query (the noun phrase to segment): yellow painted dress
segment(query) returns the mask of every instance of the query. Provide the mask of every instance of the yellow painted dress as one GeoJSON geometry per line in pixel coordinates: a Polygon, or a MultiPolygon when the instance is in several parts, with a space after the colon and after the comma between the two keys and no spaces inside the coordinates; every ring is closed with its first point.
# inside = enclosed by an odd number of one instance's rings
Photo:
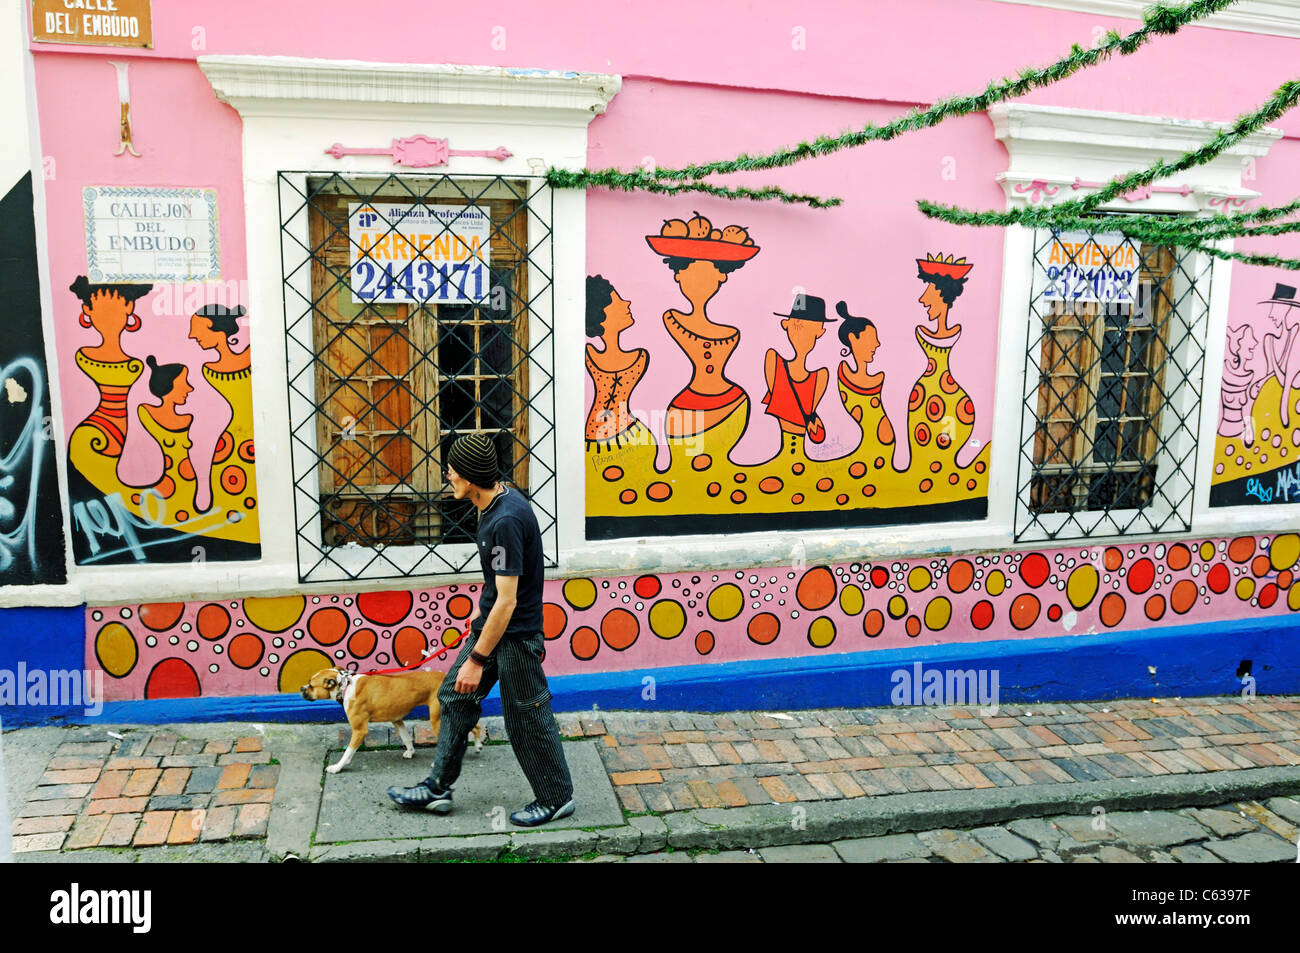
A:
{"type": "Polygon", "coordinates": [[[911,461],[907,472],[922,493],[929,493],[936,484],[957,485],[965,476],[955,463],[956,454],[971,438],[975,416],[974,403],[950,372],[950,354],[961,333],[938,339],[924,328],[917,326],[916,339],[927,359],[926,368],[914,386],[909,400],[908,435],[911,446],[911,461]]]}
{"type": "MultiPolygon", "coordinates": [[[[153,417],[143,403],[137,409],[141,424],[162,449],[164,464],[163,476],[152,488],[163,500],[162,509],[165,514],[160,520],[156,500],[150,505],[156,521],[165,525],[184,523],[196,514],[196,488],[195,473],[189,456],[192,445],[188,425],[182,430],[173,430],[164,426],[153,417]]],[[[132,504],[141,505],[141,491],[131,494],[132,504]]]]}
{"type": "Polygon", "coordinates": [[[239,541],[260,542],[256,508],[257,500],[253,430],[251,368],[223,373],[205,364],[202,369],[203,376],[221,395],[231,407],[232,417],[214,452],[212,467],[213,509],[223,509],[230,524],[223,532],[212,534],[239,541]]]}
{"type": "Polygon", "coordinates": [[[116,467],[125,443],[127,426],[127,398],[131,387],[143,372],[144,363],[134,357],[122,362],[105,363],[88,358],[79,349],[75,354],[75,364],[97,385],[100,395],[99,404],[71,434],[69,446],[69,461],[94,485],[112,486],[116,484],[116,467]]]}
{"type": "Polygon", "coordinates": [[[864,463],[869,468],[880,470],[891,464],[895,443],[895,434],[882,403],[883,380],[873,387],[862,388],[847,378],[843,363],[837,373],[839,394],[846,411],[860,422],[862,434],[860,444],[849,456],[864,463]]]}

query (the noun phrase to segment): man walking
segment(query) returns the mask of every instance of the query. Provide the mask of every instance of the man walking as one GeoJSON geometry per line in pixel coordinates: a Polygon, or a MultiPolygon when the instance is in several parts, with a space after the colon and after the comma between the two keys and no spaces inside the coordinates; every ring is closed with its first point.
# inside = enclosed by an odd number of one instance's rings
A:
{"type": "Polygon", "coordinates": [[[427,778],[410,788],[390,787],[387,794],[402,807],[419,807],[445,814],[452,810],[452,787],[460,773],[469,731],[479,722],[482,702],[496,682],[500,681],[503,715],[511,747],[534,793],[534,801],[509,816],[513,824],[530,828],[574,813],[573,788],[551,707],[551,698],[541,663],[543,652],[543,557],[539,526],[528,502],[520,491],[500,483],[497,454],[490,438],[480,433],[458,437],[448,453],[447,477],[457,500],[469,499],[480,512],[477,540],[484,579],[477,615],[439,692],[442,718],[435,760],[427,778]]]}

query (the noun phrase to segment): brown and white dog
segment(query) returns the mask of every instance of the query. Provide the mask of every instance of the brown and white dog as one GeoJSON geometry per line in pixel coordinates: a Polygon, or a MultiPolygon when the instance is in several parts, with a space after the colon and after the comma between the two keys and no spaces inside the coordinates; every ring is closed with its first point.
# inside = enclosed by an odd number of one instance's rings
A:
{"type": "MultiPolygon", "coordinates": [[[[328,667],[315,674],[299,691],[305,700],[332,700],[341,702],[352,730],[349,745],[338,762],[325,768],[330,773],[337,773],[347,766],[365,739],[371,722],[391,722],[405,746],[404,758],[412,758],[415,752],[412,732],[404,723],[404,719],[417,705],[428,704],[434,737],[439,736],[441,712],[437,695],[445,676],[444,672],[420,670],[380,675],[359,674],[328,667]]],[[[482,751],[483,729],[477,724],[470,733],[475,742],[475,752],[482,751]]]]}

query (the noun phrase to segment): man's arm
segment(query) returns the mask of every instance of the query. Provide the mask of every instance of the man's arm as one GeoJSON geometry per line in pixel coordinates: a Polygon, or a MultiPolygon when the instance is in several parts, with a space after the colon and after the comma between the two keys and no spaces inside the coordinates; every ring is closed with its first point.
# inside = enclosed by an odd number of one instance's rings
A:
{"type": "MultiPolygon", "coordinates": [[[[482,629],[474,649],[478,655],[490,656],[504,633],[517,604],[518,576],[506,576],[498,574],[495,578],[497,590],[497,598],[482,629]]],[[[463,694],[472,694],[478,687],[482,673],[482,666],[471,657],[460,668],[456,683],[456,692],[463,694]]]]}

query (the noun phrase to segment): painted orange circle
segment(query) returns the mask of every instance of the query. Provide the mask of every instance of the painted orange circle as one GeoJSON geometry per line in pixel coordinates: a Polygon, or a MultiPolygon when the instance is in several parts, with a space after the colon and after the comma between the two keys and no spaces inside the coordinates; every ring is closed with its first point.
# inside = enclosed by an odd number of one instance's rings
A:
{"type": "Polygon", "coordinates": [[[697,634],[695,641],[696,652],[701,655],[709,655],[715,646],[715,639],[713,634],[709,630],[704,630],[697,634]]]}
{"type": "Polygon", "coordinates": [[[1118,548],[1110,547],[1105,550],[1104,557],[1104,565],[1107,570],[1113,572],[1118,570],[1121,566],[1123,562],[1123,554],[1118,548]]]}
{"type": "Polygon", "coordinates": [[[637,494],[635,490],[628,488],[621,491],[619,498],[622,503],[627,504],[634,503],[637,498],[637,494]]]}
{"type": "Polygon", "coordinates": [[[833,486],[833,480],[828,477],[823,477],[817,481],[816,486],[817,490],[824,492],[829,491],[833,486]]]}
{"type": "Polygon", "coordinates": [[[672,487],[668,484],[661,481],[657,481],[646,487],[646,496],[650,499],[657,502],[666,500],[672,495],[672,487]]]}
{"type": "Polygon", "coordinates": [[[936,395],[931,397],[926,404],[926,416],[933,422],[937,422],[944,416],[946,408],[942,399],[936,395]]]}
{"type": "Polygon", "coordinates": [[[800,579],[796,588],[796,597],[801,606],[811,611],[823,609],[834,600],[837,590],[835,579],[829,568],[820,566],[808,570],[800,579]]]}
{"type": "Polygon", "coordinates": [[[760,481],[759,488],[763,493],[774,493],[780,491],[783,487],[783,483],[780,478],[773,476],[769,476],[760,481]]]}
{"type": "Polygon", "coordinates": [[[1113,627],[1122,621],[1126,612],[1127,605],[1123,596],[1116,592],[1110,592],[1102,599],[1099,609],[1099,616],[1103,624],[1109,627],[1113,627]]]}
{"type": "Polygon", "coordinates": [[[955,472],[949,475],[949,483],[954,486],[958,483],[959,479],[959,475],[955,472]]]}
{"type": "Polygon", "coordinates": [[[178,467],[178,471],[182,477],[187,480],[192,480],[196,479],[194,468],[190,459],[187,455],[180,463],[178,467]]]}
{"type": "Polygon", "coordinates": [[[414,664],[423,657],[424,650],[428,648],[428,641],[423,631],[412,626],[404,626],[393,635],[393,657],[398,666],[403,667],[414,664]]]}
{"type": "Polygon", "coordinates": [[[797,462],[791,466],[792,471],[795,475],[799,475],[803,473],[805,468],[803,463],[797,462]]]}
{"type": "Polygon", "coordinates": [[[733,481],[739,484],[746,482],[747,476],[743,471],[737,471],[733,476],[733,481]]]}
{"type": "Polygon", "coordinates": [[[1240,564],[1248,561],[1255,551],[1256,541],[1254,537],[1240,537],[1230,541],[1227,551],[1228,557],[1233,561],[1240,564]]]}
{"type": "Polygon", "coordinates": [[[247,484],[247,478],[243,469],[235,464],[223,469],[220,478],[221,487],[232,495],[242,493],[247,484]]]}
{"type": "Polygon", "coordinates": [[[1184,579],[1176,583],[1170,596],[1170,605],[1177,614],[1185,614],[1195,605],[1198,597],[1198,588],[1194,581],[1184,579]]]}
{"type": "Polygon", "coordinates": [[[307,629],[315,641],[322,645],[333,645],[342,640],[347,633],[349,622],[347,615],[343,610],[336,607],[326,607],[316,610],[310,617],[307,624],[307,629]]]}
{"type": "Polygon", "coordinates": [[[801,493],[794,493],[791,498],[791,502],[796,505],[801,504],[804,500],[804,495],[801,493]]]}
{"type": "Polygon", "coordinates": [[[775,640],[779,634],[780,628],[780,623],[776,616],[769,612],[761,612],[752,617],[747,625],[747,634],[751,641],[763,645],[769,644],[775,640]]]}
{"type": "Polygon", "coordinates": [[[1266,576],[1272,569],[1270,558],[1265,555],[1259,555],[1254,558],[1251,563],[1251,571],[1256,578],[1266,576]]]}
{"type": "Polygon", "coordinates": [[[874,465],[876,469],[882,469],[885,465],[885,461],[882,456],[878,456],[874,461],[874,465]]]}
{"type": "Polygon", "coordinates": [[[1009,611],[1009,618],[1013,626],[1018,630],[1025,630],[1036,622],[1041,610],[1041,605],[1039,599],[1031,593],[1022,593],[1013,601],[1009,611]]]}
{"type": "Polygon", "coordinates": [[[927,364],[922,377],[928,377],[933,375],[937,370],[937,365],[933,357],[927,357],[927,364]]]}
{"type": "MultiPolygon", "coordinates": [[[[943,465],[940,461],[933,461],[930,466],[930,472],[937,473],[941,470],[943,465]]],[[[943,437],[944,435],[940,433],[939,437],[943,437]]]]}
{"type": "Polygon", "coordinates": [[[940,379],[940,387],[945,393],[952,394],[958,392],[959,386],[949,371],[945,370],[940,379]]]}
{"type": "Polygon", "coordinates": [[[616,608],[609,611],[601,621],[601,635],[606,645],[617,651],[624,651],[636,642],[639,632],[639,623],[635,615],[623,608],[616,608]]]}
{"type": "Polygon", "coordinates": [[[721,492],[721,488],[720,484],[716,482],[711,482],[706,488],[709,496],[714,497],[718,496],[721,492]]]}
{"type": "Polygon", "coordinates": [[[956,415],[959,421],[964,424],[973,424],[975,417],[975,409],[973,403],[969,397],[966,397],[957,403],[956,411],[956,415]]]}
{"type": "Polygon", "coordinates": [[[377,645],[377,633],[369,627],[355,631],[349,639],[347,645],[347,650],[354,658],[363,659],[369,657],[377,645]]]}
{"type": "Polygon", "coordinates": [[[986,466],[983,461],[977,461],[975,464],[975,469],[977,473],[981,473],[985,472],[986,466]]]}
{"type": "Polygon", "coordinates": [[[920,408],[924,400],[924,391],[920,384],[915,384],[909,398],[909,411],[914,411],[920,408]]]}
{"type": "Polygon", "coordinates": [[[1144,606],[1144,610],[1146,617],[1152,621],[1158,621],[1164,616],[1166,609],[1166,602],[1162,595],[1156,594],[1147,599],[1144,606]]]}
{"type": "Polygon", "coordinates": [[[452,596],[447,602],[447,610],[448,614],[457,619],[465,619],[470,615],[473,609],[473,600],[467,595],[458,593],[452,596]]]}
{"type": "Polygon", "coordinates": [[[872,484],[865,484],[862,489],[862,494],[867,497],[871,497],[876,491],[876,487],[872,484]]]}
{"type": "Polygon", "coordinates": [[[737,489],[731,495],[731,499],[733,503],[740,504],[746,501],[746,495],[744,491],[737,489]]]}
{"type": "Polygon", "coordinates": [[[843,506],[848,503],[849,498],[847,494],[839,494],[836,498],[837,505],[843,506]]]}
{"type": "Polygon", "coordinates": [[[152,489],[165,499],[169,498],[175,493],[176,487],[174,480],[169,476],[164,475],[158,483],[152,489]]]}
{"type": "Polygon", "coordinates": [[[616,466],[608,466],[602,471],[602,475],[605,480],[609,482],[615,482],[619,480],[623,477],[624,473],[623,468],[616,466]]]}
{"type": "Polygon", "coordinates": [[[942,449],[947,449],[951,443],[951,439],[947,433],[942,431],[936,435],[936,445],[942,449]]]}
{"type": "Polygon", "coordinates": [[[547,601],[543,606],[543,632],[545,640],[554,640],[562,634],[567,624],[567,614],[561,606],[547,601]]]}
{"type": "Polygon", "coordinates": [[[250,669],[257,665],[263,655],[265,648],[264,644],[259,637],[250,633],[241,633],[233,638],[229,644],[227,654],[232,663],[242,669],[250,669]]]}
{"type": "Polygon", "coordinates": [[[929,428],[923,423],[919,423],[915,426],[914,437],[918,445],[925,446],[930,442],[931,436],[929,428]]]}
{"type": "Polygon", "coordinates": [[[709,468],[712,463],[712,459],[710,455],[705,453],[701,453],[693,457],[691,463],[693,469],[697,471],[703,471],[709,468]]]}
{"type": "Polygon", "coordinates": [[[234,441],[232,436],[229,431],[225,431],[221,436],[213,454],[213,463],[219,463],[225,461],[231,454],[234,449],[234,441]]]}
{"type": "Polygon", "coordinates": [[[177,522],[182,523],[188,521],[189,517],[188,511],[182,509],[177,511],[175,515],[177,522]]]}
{"type": "Polygon", "coordinates": [[[970,587],[974,580],[974,565],[966,559],[958,559],[948,567],[947,582],[950,591],[957,595],[964,592],[970,587]]]}
{"type": "Polygon", "coordinates": [[[575,630],[571,638],[570,645],[572,654],[581,661],[588,661],[595,657],[599,650],[600,638],[594,629],[588,626],[581,626],[575,630]]]}
{"type": "Polygon", "coordinates": [[[974,479],[968,480],[966,485],[968,490],[975,490],[977,484],[974,479]]]}
{"type": "Polygon", "coordinates": [[[230,615],[225,607],[214,603],[203,606],[198,612],[196,622],[196,628],[200,636],[210,641],[221,639],[229,630],[231,619],[230,615]]]}
{"type": "Polygon", "coordinates": [[[930,491],[933,486],[933,482],[929,477],[920,482],[919,487],[920,492],[925,493],[930,491]]]}
{"type": "Polygon", "coordinates": [[[1284,570],[1277,576],[1276,583],[1279,588],[1284,590],[1289,588],[1293,579],[1293,575],[1291,570],[1284,570]]]}
{"type": "Polygon", "coordinates": [[[1169,569],[1173,571],[1179,571],[1188,567],[1191,561],[1191,556],[1189,548],[1180,542],[1169,547],[1166,557],[1166,562],[1169,569]]]}
{"type": "Polygon", "coordinates": [[[878,637],[883,630],[884,624],[884,614],[878,609],[873,608],[866,613],[863,620],[863,627],[865,636],[873,638],[878,637]]]}
{"type": "Polygon", "coordinates": [[[921,631],[921,621],[915,614],[907,617],[905,624],[905,631],[908,636],[912,638],[918,637],[921,631]]]}
{"type": "Polygon", "coordinates": [[[866,465],[861,461],[855,461],[850,466],[848,471],[850,476],[854,478],[861,478],[866,474],[867,470],[866,465]]]}
{"type": "Polygon", "coordinates": [[[251,439],[239,444],[237,452],[239,457],[246,462],[253,463],[255,458],[255,452],[254,443],[251,439]]]}
{"type": "Polygon", "coordinates": [[[185,608],[185,603],[150,603],[139,605],[139,619],[146,628],[156,632],[161,632],[170,628],[180,620],[185,608]]]}

